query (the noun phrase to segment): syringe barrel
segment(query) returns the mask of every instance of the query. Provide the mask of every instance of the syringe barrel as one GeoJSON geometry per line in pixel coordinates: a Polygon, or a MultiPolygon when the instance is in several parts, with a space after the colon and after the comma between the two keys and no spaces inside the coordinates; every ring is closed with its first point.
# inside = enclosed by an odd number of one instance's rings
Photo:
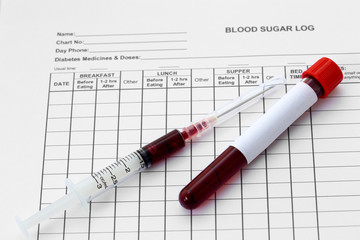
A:
{"type": "Polygon", "coordinates": [[[92,178],[95,180],[97,188],[102,191],[94,193],[90,198],[90,201],[99,195],[102,194],[103,190],[106,190],[117,185],[132,175],[140,172],[145,169],[150,167],[150,166],[174,153],[185,146],[185,141],[182,135],[179,130],[173,130],[148,144],[129,155],[123,158],[119,158],[113,163],[99,171],[92,174],[92,178]]]}
{"type": "Polygon", "coordinates": [[[118,159],[113,163],[104,168],[99,171],[95,172],[75,185],[69,180],[66,182],[69,189],[69,193],[30,217],[23,221],[17,219],[19,226],[26,236],[27,234],[27,229],[73,206],[80,202],[86,208],[89,202],[106,191],[114,187],[131,176],[140,172],[160,160],[167,157],[185,146],[185,141],[181,132],[177,130],[174,130],[132,153],[122,158],[118,159]]]}
{"type": "MultiPolygon", "coordinates": [[[[93,181],[92,186],[96,186],[99,191],[86,192],[80,194],[87,196],[87,201],[89,202],[106,191],[116,186],[131,176],[140,172],[172,154],[176,152],[185,146],[185,141],[182,133],[178,130],[174,130],[149,143],[143,147],[123,158],[119,158],[114,162],[101,170],[96,172],[91,175],[95,183],[93,181]]],[[[85,180],[75,185],[79,189],[89,189],[90,185],[85,180]]]]}
{"type": "Polygon", "coordinates": [[[85,179],[74,186],[76,191],[77,188],[80,195],[80,197],[84,197],[87,202],[88,202],[100,195],[105,191],[110,189],[116,186],[120,183],[127,179],[131,176],[138,173],[147,168],[147,166],[140,153],[136,151],[122,158],[117,159],[115,162],[100,170],[91,174],[91,178],[85,179]],[[88,188],[90,190],[84,190],[88,188]]]}

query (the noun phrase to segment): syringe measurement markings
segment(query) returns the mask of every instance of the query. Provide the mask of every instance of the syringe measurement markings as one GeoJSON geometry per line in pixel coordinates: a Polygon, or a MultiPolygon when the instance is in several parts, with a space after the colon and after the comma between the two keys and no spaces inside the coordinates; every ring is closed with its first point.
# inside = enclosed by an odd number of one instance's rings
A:
{"type": "Polygon", "coordinates": [[[93,175],[95,174],[91,174],[91,177],[95,180],[98,185],[99,183],[95,176],[93,175]]]}
{"type": "Polygon", "coordinates": [[[110,166],[106,167],[106,171],[107,169],[108,171],[111,175],[114,175],[110,170],[108,167],[110,166]]]}
{"type": "Polygon", "coordinates": [[[98,171],[93,173],[92,176],[95,180],[97,184],[97,189],[101,189],[104,185],[105,189],[109,187],[105,178],[106,177],[110,174],[110,176],[109,176],[112,181],[113,185],[117,184],[118,182],[116,174],[115,174],[110,170],[115,170],[123,166],[125,171],[125,174],[131,173],[131,168],[125,163],[137,159],[141,160],[140,163],[142,169],[145,166],[143,161],[141,157],[137,154],[135,153],[131,153],[130,155],[123,157],[125,158],[116,159],[116,162],[113,163],[102,169],[98,171]]]}
{"type": "MultiPolygon", "coordinates": [[[[129,161],[129,157],[127,156],[126,155],[123,159],[127,162],[129,161]]],[[[122,160],[122,162],[123,162],[123,161],[122,160]]]]}
{"type": "Polygon", "coordinates": [[[122,159],[120,159],[119,162],[121,162],[125,168],[125,172],[127,173],[130,172],[130,168],[127,166],[126,165],[122,159]]]}
{"type": "Polygon", "coordinates": [[[116,185],[118,182],[116,175],[111,172],[108,168],[109,167],[111,168],[111,165],[107,167],[106,168],[109,172],[111,175],[110,177],[113,183],[113,185],[116,185]]]}

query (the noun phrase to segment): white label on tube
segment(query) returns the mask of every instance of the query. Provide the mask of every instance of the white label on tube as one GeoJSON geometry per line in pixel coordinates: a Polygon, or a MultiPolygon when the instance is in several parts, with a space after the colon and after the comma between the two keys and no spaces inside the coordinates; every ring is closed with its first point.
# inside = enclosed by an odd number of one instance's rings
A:
{"type": "Polygon", "coordinates": [[[259,155],[278,137],[297,119],[318,100],[317,96],[313,89],[304,82],[300,82],[295,85],[291,91],[281,98],[273,107],[254,123],[251,127],[235,140],[231,145],[240,150],[246,158],[248,163],[249,163],[259,155]]]}

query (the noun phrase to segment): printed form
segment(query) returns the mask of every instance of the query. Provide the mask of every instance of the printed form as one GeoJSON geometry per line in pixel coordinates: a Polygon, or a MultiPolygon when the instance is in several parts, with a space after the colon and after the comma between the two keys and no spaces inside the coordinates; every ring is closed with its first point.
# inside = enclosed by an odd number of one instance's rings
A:
{"type": "Polygon", "coordinates": [[[276,75],[284,75],[288,82],[282,89],[237,115],[209,133],[190,142],[186,148],[147,170],[129,179],[92,201],[88,211],[79,206],[68,210],[29,230],[32,239],[44,240],[175,239],[245,239],[307,239],[360,239],[360,25],[358,19],[359,1],[224,1],[184,1],[171,3],[167,1],[107,1],[101,4],[97,1],[12,1],[2,1],[0,17],[1,121],[1,138],[0,160],[2,166],[1,233],[7,239],[23,239],[16,225],[15,216],[24,219],[67,193],[64,181],[67,177],[75,183],[173,129],[180,129],[208,112],[276,75]],[[238,173],[223,187],[198,208],[191,211],[182,208],[178,201],[178,195],[181,189],[224,150],[234,139],[248,128],[300,80],[302,72],[322,57],[328,57],[338,63],[344,74],[344,80],[328,98],[320,100],[287,130],[249,166],[238,173]]]}

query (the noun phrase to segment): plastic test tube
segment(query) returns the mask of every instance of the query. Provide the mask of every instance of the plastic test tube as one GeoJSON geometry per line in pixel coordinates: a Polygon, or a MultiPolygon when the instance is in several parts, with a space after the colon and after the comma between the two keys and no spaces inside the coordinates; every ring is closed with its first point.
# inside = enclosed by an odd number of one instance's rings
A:
{"type": "Polygon", "coordinates": [[[247,165],[266,149],[270,144],[310,107],[317,102],[319,97],[324,98],[342,81],[343,77],[342,72],[335,62],[327,58],[322,58],[302,74],[303,81],[298,83],[284,96],[246,131],[240,136],[220,155],[181,191],[179,195],[179,201],[184,208],[193,209],[197,207],[209,197],[237,172],[242,168],[247,165]]]}
{"type": "Polygon", "coordinates": [[[202,118],[186,127],[181,130],[174,130],[152,142],[123,158],[119,158],[115,162],[99,171],[92,174],[75,185],[70,180],[66,179],[66,184],[69,189],[69,193],[22,222],[18,217],[17,219],[18,225],[24,234],[28,235],[27,229],[53,216],[57,213],[66,210],[75,205],[80,201],[84,208],[87,208],[90,201],[101,194],[115,186],[132,175],[140,172],[155,163],[167,157],[185,146],[185,141],[189,141],[194,137],[200,135],[222,122],[225,121],[237,113],[243,110],[279,87],[284,85],[286,79],[280,77],[275,77],[264,83],[254,88],[247,93],[238,97],[202,118]]]}

